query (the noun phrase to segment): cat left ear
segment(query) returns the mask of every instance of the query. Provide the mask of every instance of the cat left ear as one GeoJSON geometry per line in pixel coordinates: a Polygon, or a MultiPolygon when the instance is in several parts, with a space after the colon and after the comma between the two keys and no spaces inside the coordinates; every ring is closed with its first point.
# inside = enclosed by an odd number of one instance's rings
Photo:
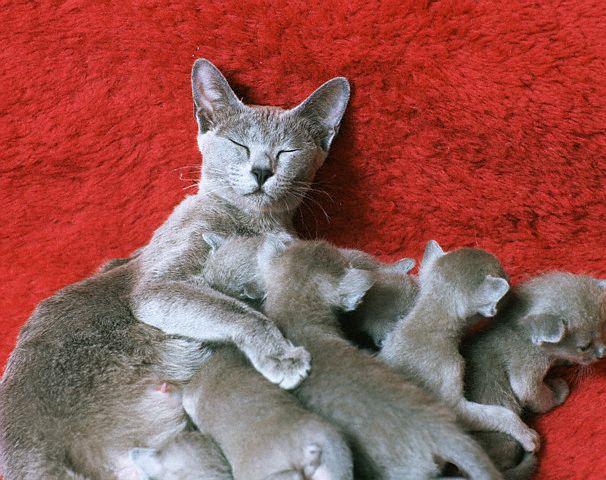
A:
{"type": "Polygon", "coordinates": [[[217,233],[209,232],[202,235],[204,240],[210,247],[212,252],[216,251],[225,241],[227,238],[217,233]]]}
{"type": "Polygon", "coordinates": [[[389,273],[394,273],[402,275],[408,274],[414,267],[416,263],[414,259],[410,258],[404,258],[400,260],[385,267],[384,270],[389,273]]]}
{"type": "Polygon", "coordinates": [[[526,320],[530,327],[530,340],[536,345],[541,345],[544,343],[549,343],[554,344],[560,342],[563,338],[566,331],[566,327],[562,319],[555,315],[543,314],[531,315],[526,320]]]}
{"type": "Polygon", "coordinates": [[[274,234],[266,234],[257,254],[257,258],[260,265],[264,266],[269,264],[273,258],[282,253],[296,240],[296,238],[286,233],[278,233],[274,234]]]}
{"type": "Polygon", "coordinates": [[[353,311],[358,307],[367,291],[371,288],[374,283],[374,279],[369,271],[355,268],[349,268],[341,280],[338,287],[339,303],[341,308],[345,311],[353,311]]]}
{"type": "Polygon", "coordinates": [[[129,456],[131,460],[135,465],[140,474],[140,480],[150,480],[153,478],[158,478],[162,473],[162,469],[157,450],[148,448],[134,448],[129,451],[129,456]]]}
{"type": "Polygon", "coordinates": [[[317,140],[322,149],[327,153],[333,140],[339,129],[340,123],[345,111],[350,95],[350,88],[349,83],[345,77],[336,77],[323,84],[302,103],[290,111],[294,114],[308,118],[321,128],[318,132],[314,132],[317,140]]]}
{"type": "Polygon", "coordinates": [[[491,275],[487,275],[482,283],[479,287],[476,296],[476,301],[482,305],[477,312],[486,317],[492,317],[496,315],[497,311],[497,305],[510,288],[509,283],[504,279],[500,277],[495,277],[491,275]]]}

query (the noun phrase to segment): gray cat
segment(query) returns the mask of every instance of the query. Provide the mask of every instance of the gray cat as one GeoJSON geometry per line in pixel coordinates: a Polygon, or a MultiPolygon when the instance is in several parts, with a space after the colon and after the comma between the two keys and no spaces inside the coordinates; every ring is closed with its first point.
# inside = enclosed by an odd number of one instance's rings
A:
{"type": "Polygon", "coordinates": [[[412,310],[385,339],[380,358],[412,382],[422,387],[454,408],[460,421],[469,428],[476,430],[495,430],[511,434],[529,451],[537,450],[539,443],[538,434],[524,424],[516,413],[502,406],[481,404],[465,400],[463,392],[464,361],[458,350],[460,341],[466,328],[478,320],[478,316],[491,317],[497,313],[497,304],[509,289],[507,278],[498,260],[488,253],[478,249],[462,248],[446,254],[435,241],[429,241],[419,271],[420,289],[419,296],[412,310]]]}
{"type": "MultiPolygon", "coordinates": [[[[294,392],[304,405],[341,428],[352,447],[357,470],[356,479],[415,479],[439,476],[441,464],[452,461],[472,478],[500,478],[499,474],[481,449],[456,426],[454,414],[416,387],[405,383],[397,374],[372,357],[358,350],[345,340],[339,328],[335,309],[354,310],[373,283],[372,272],[351,267],[351,261],[335,248],[324,242],[294,242],[284,252],[277,242],[263,242],[259,252],[251,251],[246,257],[258,260],[258,273],[252,274],[253,268],[247,267],[248,276],[243,279],[239,262],[235,261],[235,268],[229,268],[229,254],[223,255],[218,268],[205,272],[206,278],[215,288],[235,296],[245,295],[256,281],[253,291],[267,291],[263,306],[266,314],[275,321],[288,337],[304,345],[312,353],[313,365],[310,375],[294,392]]],[[[212,388],[196,392],[195,397],[199,410],[208,398],[213,402],[212,388]]],[[[197,411],[188,405],[187,392],[183,402],[189,414],[196,419],[197,411]]],[[[244,250],[244,242],[234,238],[240,251],[244,250]]]]}
{"type": "MultiPolygon", "coordinates": [[[[463,354],[466,360],[465,393],[468,399],[476,402],[502,405],[520,414],[525,410],[542,414],[563,403],[570,389],[562,378],[545,378],[551,367],[560,360],[575,364],[587,365],[605,356],[603,336],[606,325],[606,302],[603,290],[593,279],[585,276],[555,272],[538,276],[514,288],[512,297],[506,307],[487,329],[474,334],[464,343],[463,354]]],[[[512,437],[499,433],[478,433],[477,437],[500,468],[505,469],[517,465],[523,454],[519,445],[512,437]]]]}
{"type": "Polygon", "coordinates": [[[296,383],[307,370],[301,349],[294,351],[274,329],[272,321],[245,303],[195,283],[209,249],[202,236],[205,231],[254,236],[264,232],[293,232],[292,216],[327,154],[348,101],[349,89],[345,78],[328,81],[299,106],[288,111],[270,107],[248,107],[240,102],[219,71],[205,59],[195,62],[192,76],[196,120],[199,126],[198,141],[204,160],[198,194],[186,198],[130,261],[64,289],[39,305],[23,328],[0,385],[0,459],[5,479],[130,478],[139,472],[129,456],[131,448],[161,448],[187,427],[188,421],[180,400],[182,388],[212,353],[196,339],[232,339],[267,375],[265,359],[271,368],[274,353],[279,367],[298,357],[288,375],[296,383]],[[151,324],[165,328],[172,336],[135,319],[133,309],[151,324]],[[237,336],[243,327],[257,332],[253,338],[242,339],[237,336]],[[274,345],[267,350],[264,341],[274,345]]]}

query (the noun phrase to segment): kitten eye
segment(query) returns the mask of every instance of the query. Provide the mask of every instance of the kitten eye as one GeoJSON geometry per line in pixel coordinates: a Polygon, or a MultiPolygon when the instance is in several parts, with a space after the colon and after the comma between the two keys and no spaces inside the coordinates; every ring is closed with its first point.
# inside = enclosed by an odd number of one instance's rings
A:
{"type": "Polygon", "coordinates": [[[288,150],[282,150],[278,151],[277,156],[276,154],[276,159],[279,159],[280,156],[285,153],[291,153],[299,151],[299,149],[292,149],[288,150]]]}
{"type": "Polygon", "coordinates": [[[590,342],[584,345],[581,345],[577,347],[580,352],[585,352],[589,351],[592,346],[592,342],[590,342]]]}
{"type": "Polygon", "coordinates": [[[248,147],[228,137],[224,137],[232,143],[242,148],[246,151],[247,156],[250,156],[250,151],[248,147]]]}

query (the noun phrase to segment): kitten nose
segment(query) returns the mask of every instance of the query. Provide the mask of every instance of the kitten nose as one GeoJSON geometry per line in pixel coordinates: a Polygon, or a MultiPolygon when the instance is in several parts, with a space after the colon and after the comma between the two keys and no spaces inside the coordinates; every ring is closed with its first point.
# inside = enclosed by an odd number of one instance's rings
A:
{"type": "Polygon", "coordinates": [[[265,183],[267,179],[274,175],[273,174],[272,170],[264,168],[256,167],[251,168],[251,172],[256,179],[258,186],[260,187],[265,183]]]}

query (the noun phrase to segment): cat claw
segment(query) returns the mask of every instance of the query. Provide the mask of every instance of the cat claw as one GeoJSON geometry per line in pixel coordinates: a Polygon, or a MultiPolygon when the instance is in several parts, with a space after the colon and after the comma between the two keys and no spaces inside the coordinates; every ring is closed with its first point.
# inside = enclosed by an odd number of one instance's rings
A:
{"type": "Polygon", "coordinates": [[[279,353],[274,353],[263,358],[257,368],[261,374],[265,376],[268,380],[286,390],[294,389],[306,378],[310,370],[311,357],[305,348],[301,347],[290,346],[279,353]]]}

